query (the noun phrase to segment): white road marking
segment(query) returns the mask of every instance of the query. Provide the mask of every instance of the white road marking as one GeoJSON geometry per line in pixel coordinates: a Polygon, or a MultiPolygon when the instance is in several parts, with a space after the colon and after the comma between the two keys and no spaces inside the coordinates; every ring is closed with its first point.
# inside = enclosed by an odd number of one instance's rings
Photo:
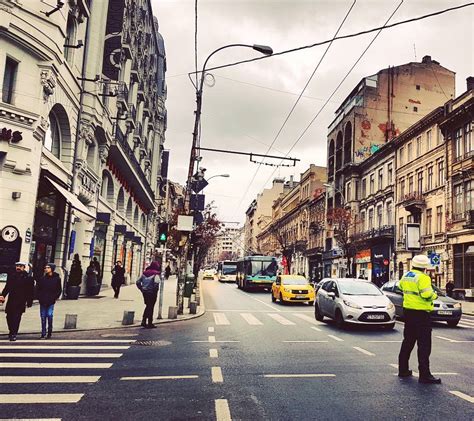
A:
{"type": "Polygon", "coordinates": [[[139,381],[158,380],[171,380],[192,379],[196,379],[200,377],[197,375],[178,375],[176,376],[152,376],[130,377],[123,377],[119,379],[122,381],[139,381]]]}
{"type": "Polygon", "coordinates": [[[105,337],[133,337],[138,336],[138,334],[120,333],[113,333],[109,334],[103,334],[100,336],[105,337]]]}
{"type": "Polygon", "coordinates": [[[208,332],[210,333],[214,333],[215,332],[215,328],[213,327],[208,327],[208,332]]]}
{"type": "Polygon", "coordinates": [[[473,340],[458,340],[452,339],[442,336],[435,336],[436,338],[451,342],[452,343],[469,343],[474,342],[473,340]]]}
{"type": "Polygon", "coordinates": [[[332,335],[326,335],[329,337],[337,341],[344,341],[344,340],[336,336],[332,335]]]}
{"type": "Polygon", "coordinates": [[[324,323],[316,320],[314,317],[311,317],[304,314],[297,313],[293,313],[292,315],[308,322],[312,324],[319,325],[324,325],[324,323]]]}
{"type": "MultiPolygon", "coordinates": [[[[231,313],[236,312],[240,313],[244,312],[261,313],[268,313],[268,310],[243,309],[224,309],[206,309],[206,312],[211,312],[209,313],[218,312],[231,313]]],[[[271,309],[282,313],[292,313],[295,311],[293,310],[281,310],[270,305],[271,309]]],[[[314,312],[312,311],[301,310],[299,313],[303,313],[314,314],[314,312]]]]}
{"type": "Polygon", "coordinates": [[[462,392],[458,391],[450,391],[448,392],[463,399],[471,403],[474,403],[474,397],[468,395],[462,392]]]}
{"type": "Polygon", "coordinates": [[[373,343],[400,343],[403,341],[401,340],[371,340],[373,341],[368,341],[366,342],[373,343]]]}
{"type": "Polygon", "coordinates": [[[0,383],[24,384],[39,383],[96,383],[100,378],[100,376],[0,376],[0,383]]]}
{"type": "MultiPolygon", "coordinates": [[[[412,375],[415,377],[419,377],[419,373],[415,371],[412,371],[412,375]]],[[[398,369],[398,365],[396,364],[388,364],[392,367],[398,369]]],[[[394,375],[398,375],[398,373],[394,373],[394,375]]]]}
{"type": "Polygon", "coordinates": [[[10,350],[14,349],[29,350],[46,350],[50,349],[55,350],[126,350],[130,348],[130,346],[100,346],[88,345],[84,346],[76,345],[47,345],[43,346],[39,345],[30,345],[32,346],[24,345],[1,345],[0,348],[2,350],[10,350]]]}
{"type": "Polygon", "coordinates": [[[223,377],[221,367],[211,367],[211,375],[213,383],[222,383],[223,381],[223,377]]]}
{"type": "Polygon", "coordinates": [[[240,313],[241,317],[250,325],[263,325],[263,323],[259,321],[256,317],[249,313],[240,313]]]}
{"type": "MultiPolygon", "coordinates": [[[[126,343],[130,344],[136,342],[136,339],[82,339],[84,340],[78,339],[48,339],[47,341],[39,339],[30,339],[32,340],[25,339],[21,339],[16,341],[16,343],[42,343],[40,344],[51,343],[126,343]]],[[[16,345],[11,345],[14,346],[16,345]]]]}
{"type": "Polygon", "coordinates": [[[218,350],[216,349],[211,349],[210,348],[209,353],[210,358],[218,358],[218,350]]]}
{"type": "Polygon", "coordinates": [[[79,358],[119,358],[124,354],[118,353],[56,353],[21,353],[0,353],[0,358],[72,358],[70,359],[79,358]]]}
{"type": "Polygon", "coordinates": [[[216,340],[215,336],[209,336],[208,338],[208,342],[212,343],[216,342],[216,340]]]}
{"type": "Polygon", "coordinates": [[[209,338],[214,338],[214,340],[209,340],[205,341],[201,340],[190,341],[190,343],[210,343],[208,342],[217,343],[240,343],[240,341],[234,340],[227,340],[219,341],[215,340],[215,337],[211,337],[209,338]]]}
{"type": "Polygon", "coordinates": [[[474,320],[462,318],[460,321],[462,323],[468,323],[466,324],[474,325],[474,320]]]}
{"type": "Polygon", "coordinates": [[[326,340],[286,340],[282,342],[285,343],[328,343],[328,341],[326,340]]]}
{"type": "Polygon", "coordinates": [[[223,313],[213,313],[214,318],[216,326],[217,325],[230,325],[230,323],[225,314],[223,313]]]}
{"type": "Polygon", "coordinates": [[[473,326],[459,322],[457,326],[460,327],[470,329],[474,329],[474,326],[473,326]]]}
{"type": "Polygon", "coordinates": [[[371,356],[375,356],[375,354],[364,349],[359,347],[354,346],[353,348],[364,354],[371,356]]]}
{"type": "Polygon", "coordinates": [[[0,404],[32,404],[55,403],[77,403],[85,394],[0,394],[0,404]]]}
{"type": "Polygon", "coordinates": [[[270,378],[311,378],[330,377],[336,377],[336,375],[334,374],[269,374],[267,375],[263,375],[263,377],[270,378]]]}
{"type": "Polygon", "coordinates": [[[283,325],[295,325],[295,323],[291,322],[291,321],[278,314],[272,313],[268,313],[268,316],[272,318],[279,323],[283,325]]]}
{"type": "Polygon", "coordinates": [[[6,369],[7,368],[30,368],[39,369],[46,368],[69,369],[104,369],[112,367],[112,363],[40,363],[30,362],[20,363],[0,362],[0,368],[6,369]]]}
{"type": "Polygon", "coordinates": [[[281,310],[277,308],[273,305],[267,303],[257,298],[253,297],[250,297],[253,299],[268,307],[269,307],[274,311],[281,312],[281,310]]]}
{"type": "Polygon", "coordinates": [[[321,332],[322,330],[314,326],[313,326],[310,328],[316,331],[321,332]]]}
{"type": "Polygon", "coordinates": [[[230,421],[232,420],[228,403],[229,402],[225,399],[216,399],[215,402],[216,420],[219,421],[230,421]]]}
{"type": "Polygon", "coordinates": [[[457,375],[460,373],[450,372],[432,372],[433,375],[457,375]]]}

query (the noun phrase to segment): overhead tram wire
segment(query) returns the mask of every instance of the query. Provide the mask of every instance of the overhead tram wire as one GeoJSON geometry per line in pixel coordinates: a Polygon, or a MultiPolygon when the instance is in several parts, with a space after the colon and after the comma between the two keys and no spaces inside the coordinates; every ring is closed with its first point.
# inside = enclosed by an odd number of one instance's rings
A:
{"type": "MultiPolygon", "coordinates": [[[[297,106],[303,96],[303,95],[313,78],[332,45],[332,41],[331,41],[324,52],[303,88],[297,98],[274,138],[272,142],[268,147],[267,151],[265,152],[265,156],[267,156],[283,130],[297,106]]],[[[254,173],[252,178],[247,187],[237,208],[239,208],[253,183],[263,163],[263,159],[258,165],[254,173]]],[[[337,29],[334,35],[333,40],[336,38],[339,32],[356,4],[357,0],[354,0],[337,29]]]]}
{"type": "MultiPolygon", "coordinates": [[[[312,44],[278,52],[268,56],[261,56],[250,59],[243,60],[214,67],[206,69],[206,72],[223,68],[235,66],[241,64],[252,62],[290,53],[312,48],[322,45],[324,45],[337,40],[347,39],[356,37],[378,31],[385,29],[389,29],[394,27],[440,15],[464,8],[474,6],[474,2],[470,2],[461,5],[448,8],[439,11],[413,18],[393,23],[393,24],[377,27],[351,34],[339,36],[335,38],[315,43],[312,44]]],[[[187,74],[190,75],[195,73],[193,71],[187,74]]]]}
{"type": "MultiPolygon", "coordinates": [[[[326,106],[339,89],[344,82],[352,71],[363,57],[368,50],[375,41],[382,31],[384,27],[381,28],[367,46],[337,86],[316,114],[290,148],[285,155],[285,157],[289,155],[294,148],[299,142],[303,137],[326,106]]],[[[386,25],[395,14],[401,6],[405,0],[401,0],[401,1],[394,10],[386,21],[386,25]]],[[[264,184],[264,186],[270,181],[274,174],[276,170],[274,170],[270,176],[264,184]]]]}

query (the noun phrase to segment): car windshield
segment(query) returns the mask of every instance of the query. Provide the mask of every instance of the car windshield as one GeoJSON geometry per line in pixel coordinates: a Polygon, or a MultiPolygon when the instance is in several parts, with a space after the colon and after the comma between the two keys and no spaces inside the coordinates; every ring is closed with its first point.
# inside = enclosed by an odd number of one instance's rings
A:
{"type": "Polygon", "coordinates": [[[435,291],[438,296],[446,296],[446,294],[436,286],[434,285],[432,285],[433,290],[435,291]]]}
{"type": "Polygon", "coordinates": [[[224,265],[222,269],[222,274],[227,275],[233,275],[237,273],[237,266],[235,265],[224,265]]]}
{"type": "Polygon", "coordinates": [[[381,292],[374,284],[363,281],[343,281],[338,283],[339,288],[342,294],[349,295],[359,295],[378,296],[383,294],[381,292]]]}
{"type": "Polygon", "coordinates": [[[276,276],[277,268],[277,263],[274,259],[270,261],[253,261],[251,262],[252,274],[254,276],[267,276],[271,277],[276,276]]]}
{"type": "Polygon", "coordinates": [[[296,278],[282,278],[282,284],[287,285],[305,285],[308,283],[306,279],[304,278],[294,277],[296,278]]]}

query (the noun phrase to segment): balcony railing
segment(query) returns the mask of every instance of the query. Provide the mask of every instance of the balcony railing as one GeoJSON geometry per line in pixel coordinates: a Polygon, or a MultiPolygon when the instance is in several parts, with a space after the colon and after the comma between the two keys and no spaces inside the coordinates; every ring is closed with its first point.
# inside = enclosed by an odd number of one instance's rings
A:
{"type": "Polygon", "coordinates": [[[129,107],[128,120],[135,122],[136,118],[136,108],[134,104],[129,103],[128,106],[129,107]]]}
{"type": "Polygon", "coordinates": [[[141,122],[137,122],[136,125],[134,132],[134,137],[140,144],[142,140],[143,131],[143,127],[141,122]]]}
{"type": "Polygon", "coordinates": [[[123,105],[126,109],[128,106],[128,102],[129,90],[126,83],[124,82],[120,82],[118,89],[117,101],[123,105]]]}
{"type": "Polygon", "coordinates": [[[125,140],[125,136],[119,125],[116,123],[115,122],[113,130],[114,136],[115,139],[120,142],[124,142],[125,140]]]}
{"type": "Polygon", "coordinates": [[[401,197],[400,202],[405,208],[409,212],[413,213],[417,213],[421,212],[426,203],[425,199],[422,193],[416,192],[411,192],[401,197]]]}
{"type": "Polygon", "coordinates": [[[395,225],[385,225],[378,228],[374,228],[352,235],[351,238],[352,241],[361,241],[370,239],[375,238],[393,238],[395,233],[395,225]]]}

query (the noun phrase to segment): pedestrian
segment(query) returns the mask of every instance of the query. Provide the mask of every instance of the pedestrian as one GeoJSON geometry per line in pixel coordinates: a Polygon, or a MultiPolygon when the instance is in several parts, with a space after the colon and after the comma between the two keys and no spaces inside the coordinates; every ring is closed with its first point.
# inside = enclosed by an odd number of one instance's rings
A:
{"type": "Polygon", "coordinates": [[[92,260],[86,270],[86,293],[89,297],[90,296],[94,295],[97,285],[98,285],[97,280],[97,274],[95,266],[92,260]]]}
{"type": "Polygon", "coordinates": [[[433,301],[438,297],[433,289],[430,278],[425,272],[430,265],[430,259],[424,255],[416,255],[412,260],[412,269],[404,274],[399,283],[399,287],[403,294],[404,336],[399,355],[399,377],[408,377],[412,376],[412,370],[409,369],[409,361],[410,355],[416,343],[418,348],[419,383],[437,384],[441,383],[441,379],[434,377],[430,370],[429,359],[431,351],[431,322],[430,313],[433,309],[433,301]]]}
{"type": "Polygon", "coordinates": [[[97,275],[97,280],[100,285],[101,283],[101,267],[99,262],[97,258],[98,257],[93,257],[92,264],[94,265],[97,275]]]}
{"type": "Polygon", "coordinates": [[[41,330],[41,339],[50,339],[52,335],[54,306],[56,301],[60,296],[62,292],[61,280],[59,274],[55,272],[56,265],[52,263],[48,263],[44,269],[44,276],[37,280],[36,287],[38,300],[40,304],[41,330]]]}
{"type": "Polygon", "coordinates": [[[157,299],[157,295],[159,288],[160,265],[157,261],[153,261],[146,269],[138,280],[136,284],[142,293],[143,295],[145,306],[141,325],[146,328],[152,328],[156,327],[153,323],[153,313],[155,304],[157,299]]]}
{"type": "Polygon", "coordinates": [[[79,254],[75,253],[69,274],[68,285],[73,286],[80,286],[82,282],[83,275],[83,271],[80,259],[79,258],[79,254]]]}
{"type": "Polygon", "coordinates": [[[4,288],[0,296],[0,303],[4,303],[6,297],[8,296],[8,299],[5,310],[8,328],[9,330],[9,341],[15,341],[18,333],[22,315],[25,311],[25,307],[31,307],[32,305],[34,292],[34,285],[33,278],[28,276],[28,274],[25,269],[27,265],[25,262],[17,262],[15,265],[15,270],[9,274],[4,288]]]}
{"type": "Polygon", "coordinates": [[[165,269],[165,278],[166,280],[170,277],[171,273],[171,269],[169,264],[168,263],[165,269]]]}
{"type": "Polygon", "coordinates": [[[125,270],[120,260],[118,260],[115,265],[112,271],[112,280],[111,284],[114,291],[114,298],[118,299],[119,297],[120,290],[121,286],[125,283],[125,270]]]}
{"type": "Polygon", "coordinates": [[[453,293],[455,286],[454,284],[451,280],[447,282],[446,287],[446,294],[447,296],[452,298],[453,297],[453,293]]]}

